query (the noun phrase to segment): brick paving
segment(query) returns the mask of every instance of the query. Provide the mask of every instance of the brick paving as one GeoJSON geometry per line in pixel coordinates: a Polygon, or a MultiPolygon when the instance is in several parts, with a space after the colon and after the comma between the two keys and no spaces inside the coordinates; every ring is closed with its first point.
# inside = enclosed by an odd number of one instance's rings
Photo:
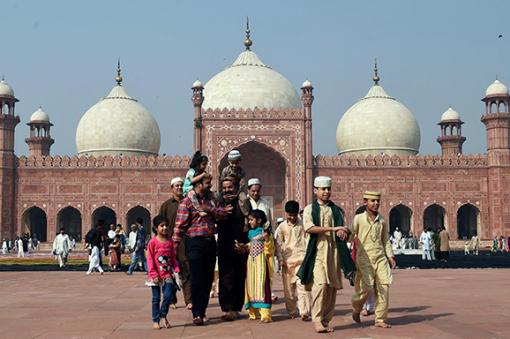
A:
{"type": "Polygon", "coordinates": [[[129,277],[122,273],[110,273],[87,276],[82,272],[0,272],[0,338],[244,338],[360,338],[509,338],[510,291],[508,281],[510,269],[463,269],[407,270],[394,270],[394,283],[391,289],[390,323],[394,325],[392,329],[379,329],[372,326],[373,318],[364,318],[361,325],[352,323],[349,302],[352,290],[349,285],[338,294],[336,312],[332,324],[336,330],[333,334],[315,334],[311,323],[287,319],[282,298],[281,280],[275,279],[275,292],[281,298],[274,307],[274,323],[262,324],[257,321],[249,321],[244,313],[242,319],[228,323],[222,322],[217,299],[212,299],[208,311],[211,320],[207,326],[197,327],[191,324],[191,313],[181,306],[178,310],[170,310],[169,319],[173,326],[169,329],[151,330],[150,309],[150,289],[144,285],[144,276],[141,272],[129,277]]]}

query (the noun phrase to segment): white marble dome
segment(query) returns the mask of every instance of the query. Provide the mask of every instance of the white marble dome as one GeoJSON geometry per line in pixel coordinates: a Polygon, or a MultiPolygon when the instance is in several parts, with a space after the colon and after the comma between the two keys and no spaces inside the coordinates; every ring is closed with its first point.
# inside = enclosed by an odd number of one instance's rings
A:
{"type": "Polygon", "coordinates": [[[14,92],[13,90],[3,78],[0,82],[0,96],[9,96],[14,97],[14,92]]]}
{"type": "Polygon", "coordinates": [[[147,109],[127,94],[123,86],[117,85],[111,90],[109,94],[89,109],[82,117],[78,125],[76,133],[76,142],[77,150],[80,155],[92,155],[96,156],[103,155],[157,155],[160,147],[160,131],[157,123],[147,109]]]}
{"type": "Polygon", "coordinates": [[[508,95],[509,94],[507,86],[501,82],[497,79],[486,89],[486,96],[506,95],[508,95]]]}
{"type": "Polygon", "coordinates": [[[270,109],[301,108],[301,103],[300,98],[294,86],[284,77],[269,66],[264,64],[252,50],[246,50],[240,54],[233,64],[221,72],[217,74],[205,84],[203,93],[204,97],[203,109],[221,109],[225,108],[232,109],[253,109],[257,107],[261,109],[270,109]]]}
{"type": "Polygon", "coordinates": [[[442,115],[441,117],[441,121],[445,121],[460,120],[460,114],[456,111],[449,107],[442,115]]]}
{"type": "Polygon", "coordinates": [[[30,120],[30,122],[50,122],[50,118],[48,114],[44,111],[43,111],[42,107],[40,107],[31,115],[30,120]]]}
{"type": "Polygon", "coordinates": [[[366,96],[356,103],[345,112],[338,125],[336,135],[337,146],[340,155],[379,155],[383,154],[394,155],[413,155],[419,153],[420,139],[420,130],[414,115],[402,104],[387,94],[381,85],[372,86],[366,96]]]}

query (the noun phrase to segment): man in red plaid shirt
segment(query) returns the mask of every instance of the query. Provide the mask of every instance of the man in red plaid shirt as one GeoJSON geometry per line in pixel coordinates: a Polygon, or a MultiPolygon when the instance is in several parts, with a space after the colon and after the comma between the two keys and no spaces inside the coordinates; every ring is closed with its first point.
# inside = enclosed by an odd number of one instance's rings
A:
{"type": "Polygon", "coordinates": [[[212,197],[212,192],[210,191],[212,178],[209,174],[205,174],[202,179],[194,184],[194,189],[200,205],[200,211],[194,207],[192,202],[188,197],[184,198],[179,205],[175,225],[173,239],[177,246],[181,241],[185,241],[186,255],[189,262],[191,274],[192,307],[193,319],[194,324],[199,325],[203,325],[205,316],[205,312],[209,301],[209,294],[212,287],[216,257],[215,223],[217,219],[222,219],[232,212],[232,206],[219,207],[212,197]],[[201,211],[207,212],[207,215],[201,215],[201,211]]]}

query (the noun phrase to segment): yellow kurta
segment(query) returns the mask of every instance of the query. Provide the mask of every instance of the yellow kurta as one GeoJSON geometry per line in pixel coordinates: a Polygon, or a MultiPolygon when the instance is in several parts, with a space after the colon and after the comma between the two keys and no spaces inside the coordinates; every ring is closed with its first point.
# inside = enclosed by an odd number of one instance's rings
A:
{"type": "Polygon", "coordinates": [[[294,283],[296,282],[297,278],[296,274],[305,256],[308,238],[308,234],[305,232],[302,221],[299,218],[296,224],[291,224],[287,221],[282,222],[278,227],[278,230],[276,239],[278,251],[277,252],[280,261],[286,264],[287,268],[286,272],[288,277],[289,282],[294,283]]]}
{"type": "Polygon", "coordinates": [[[356,256],[356,263],[357,269],[355,285],[355,293],[352,299],[354,311],[359,313],[368,296],[369,291],[374,289],[376,295],[375,318],[375,322],[384,322],[387,318],[389,298],[389,285],[392,281],[391,269],[387,257],[394,257],[389,237],[388,225],[379,214],[372,222],[366,212],[355,216],[351,229],[352,234],[358,238],[358,242],[356,256]]]}
{"type": "MultiPolygon", "coordinates": [[[[336,237],[335,232],[328,232],[317,235],[317,251],[313,273],[313,284],[327,284],[336,289],[341,289],[342,285],[341,272],[339,268],[339,256],[336,245],[336,237]]],[[[320,205],[320,225],[314,225],[312,217],[312,204],[305,207],[303,214],[303,221],[305,232],[313,226],[328,227],[334,227],[334,221],[332,212],[330,206],[320,205]]]]}
{"type": "Polygon", "coordinates": [[[356,258],[356,265],[361,274],[364,284],[373,286],[375,278],[382,284],[391,284],[392,280],[391,270],[387,258],[394,256],[389,238],[389,233],[388,226],[381,215],[378,215],[373,222],[369,219],[368,214],[365,212],[355,216],[351,229],[352,234],[357,236],[358,240],[358,244],[356,258]]]}

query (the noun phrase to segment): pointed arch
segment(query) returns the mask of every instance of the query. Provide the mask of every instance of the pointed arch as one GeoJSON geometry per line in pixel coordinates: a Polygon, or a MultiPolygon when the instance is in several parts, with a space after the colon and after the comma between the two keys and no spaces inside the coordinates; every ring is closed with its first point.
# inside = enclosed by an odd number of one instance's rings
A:
{"type": "Polygon", "coordinates": [[[355,212],[355,215],[361,214],[365,212],[366,210],[366,205],[362,205],[358,207],[355,212]]]}
{"type": "Polygon", "coordinates": [[[77,241],[81,241],[83,235],[82,232],[82,219],[81,212],[77,209],[71,206],[67,206],[59,211],[57,215],[57,230],[64,228],[66,233],[77,241]]]}
{"type": "Polygon", "coordinates": [[[29,208],[23,213],[22,217],[23,233],[28,233],[32,236],[36,235],[38,239],[42,242],[46,242],[48,240],[47,229],[47,215],[45,211],[37,206],[34,206],[29,208]]]}
{"type": "Polygon", "coordinates": [[[92,227],[97,224],[99,220],[104,220],[104,226],[102,230],[103,231],[105,235],[107,232],[110,224],[115,224],[117,223],[117,219],[116,212],[112,209],[106,206],[102,206],[97,208],[93,211],[91,221],[92,219],[92,227]]]}
{"type": "Polygon", "coordinates": [[[147,209],[139,205],[132,208],[127,212],[126,217],[126,224],[123,230],[130,230],[130,226],[135,223],[138,218],[142,218],[142,224],[144,227],[148,238],[150,238],[152,226],[151,221],[151,214],[147,209]]]}
{"type": "Polygon", "coordinates": [[[481,227],[480,222],[480,213],[479,209],[470,203],[466,203],[460,207],[457,211],[457,228],[458,240],[463,239],[461,240],[470,239],[474,235],[479,235],[481,227]]]}
{"type": "MultiPolygon", "coordinates": [[[[269,202],[273,207],[273,217],[277,217],[284,216],[284,209],[283,207],[288,196],[287,189],[290,185],[287,181],[287,161],[283,155],[275,149],[257,141],[250,141],[235,147],[243,156],[241,165],[246,173],[246,180],[253,177],[259,178],[262,182],[262,194],[269,202]]],[[[218,167],[218,174],[228,165],[228,152],[223,155],[218,167]]]]}
{"type": "Polygon", "coordinates": [[[408,236],[412,229],[412,216],[413,212],[409,207],[403,204],[398,204],[391,209],[389,215],[389,223],[390,235],[398,228],[404,236],[408,236]]]}
{"type": "Polygon", "coordinates": [[[424,210],[423,217],[423,224],[424,228],[427,227],[431,229],[436,233],[440,231],[444,226],[446,229],[446,211],[443,207],[435,203],[430,205],[424,210]]]}

